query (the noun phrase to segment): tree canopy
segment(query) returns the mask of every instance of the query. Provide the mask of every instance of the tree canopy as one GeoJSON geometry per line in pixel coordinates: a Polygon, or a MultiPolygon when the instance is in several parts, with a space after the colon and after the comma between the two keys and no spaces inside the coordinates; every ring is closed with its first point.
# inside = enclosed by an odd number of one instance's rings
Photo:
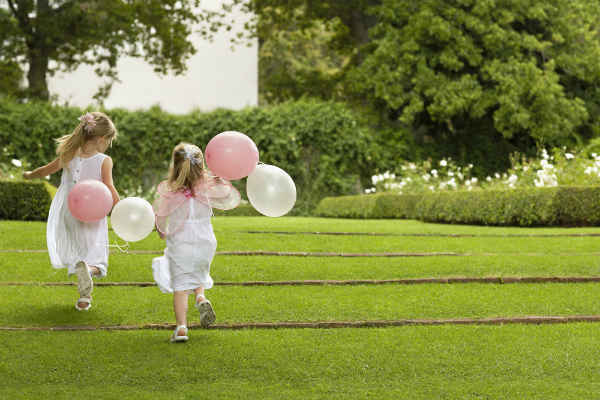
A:
{"type": "Polygon", "coordinates": [[[208,37],[224,23],[213,18],[217,13],[200,10],[200,0],[88,0],[84,1],[66,0],[0,0],[0,65],[11,63],[27,65],[28,95],[33,98],[48,99],[47,77],[59,70],[70,71],[83,64],[92,65],[98,75],[106,78],[106,86],[99,92],[100,96],[106,94],[114,80],[118,80],[117,60],[124,55],[142,58],[153,66],[157,73],[175,72],[180,73],[186,69],[186,61],[195,51],[189,37],[195,24],[200,24],[200,34],[208,37]]]}

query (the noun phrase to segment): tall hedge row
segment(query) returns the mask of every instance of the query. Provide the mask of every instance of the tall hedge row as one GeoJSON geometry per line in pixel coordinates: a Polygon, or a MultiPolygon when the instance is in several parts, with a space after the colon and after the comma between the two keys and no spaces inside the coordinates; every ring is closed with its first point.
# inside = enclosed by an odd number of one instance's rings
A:
{"type": "MultiPolygon", "coordinates": [[[[114,176],[117,189],[132,195],[150,195],[153,187],[166,176],[171,149],[180,141],[192,142],[203,148],[213,136],[223,131],[233,130],[243,132],[250,136],[258,146],[262,162],[276,165],[289,173],[297,187],[298,199],[293,214],[307,214],[323,197],[359,192],[362,182],[366,184],[379,159],[373,135],[354,113],[342,104],[305,100],[264,108],[248,108],[240,111],[218,110],[211,112],[194,112],[183,115],[173,115],[156,108],[139,111],[116,109],[104,110],[115,123],[120,135],[108,152],[114,159],[114,176]]],[[[26,160],[35,166],[49,162],[55,155],[54,138],[71,132],[78,123],[77,119],[85,110],[79,108],[56,106],[43,103],[18,104],[7,99],[0,99],[0,144],[8,149],[6,163],[11,158],[26,160]]],[[[245,195],[245,180],[237,181],[236,185],[245,195]]],[[[60,179],[56,175],[50,182],[58,184],[60,179]]]]}
{"type": "Polygon", "coordinates": [[[420,195],[382,194],[324,198],[316,209],[316,215],[327,217],[358,218],[404,218],[415,219],[430,222],[487,225],[522,226],[600,226],[600,187],[553,187],[551,188],[539,188],[504,190],[453,191],[430,193],[420,195]]]}

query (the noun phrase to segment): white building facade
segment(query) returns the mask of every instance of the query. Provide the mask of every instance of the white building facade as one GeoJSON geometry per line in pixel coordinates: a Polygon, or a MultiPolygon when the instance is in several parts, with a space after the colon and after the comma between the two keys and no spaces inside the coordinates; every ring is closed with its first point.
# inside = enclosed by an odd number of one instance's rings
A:
{"type": "MultiPolygon", "coordinates": [[[[121,81],[114,84],[111,93],[104,101],[104,105],[108,108],[122,107],[131,110],[148,108],[157,105],[170,113],[181,114],[197,109],[208,111],[218,108],[238,109],[258,105],[258,46],[256,41],[251,42],[249,46],[241,45],[231,48],[230,38],[243,28],[243,24],[249,17],[236,10],[230,18],[234,21],[233,29],[229,32],[222,31],[215,34],[214,40],[209,42],[196,33],[190,37],[197,51],[187,62],[187,71],[182,75],[177,76],[171,75],[162,76],[154,72],[152,66],[139,59],[125,57],[118,60],[118,74],[121,81]]],[[[82,66],[73,72],[67,73],[58,73],[49,79],[48,85],[51,95],[57,96],[59,102],[82,107],[94,104],[93,96],[102,83],[102,79],[96,76],[91,66],[82,66]]],[[[202,4],[204,8],[219,8],[219,0],[204,0],[202,4]]]]}

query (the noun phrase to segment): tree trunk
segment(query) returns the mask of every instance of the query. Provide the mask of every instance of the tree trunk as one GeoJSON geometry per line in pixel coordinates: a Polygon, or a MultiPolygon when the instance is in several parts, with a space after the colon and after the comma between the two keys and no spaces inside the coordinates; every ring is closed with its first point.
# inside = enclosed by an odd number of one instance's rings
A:
{"type": "Polygon", "coordinates": [[[47,83],[47,76],[49,61],[49,51],[46,44],[46,33],[43,28],[49,21],[50,10],[49,0],[38,0],[36,4],[36,15],[35,22],[32,27],[32,39],[28,44],[28,52],[29,70],[27,75],[29,87],[28,90],[30,97],[46,101],[50,98],[47,83]]]}
{"type": "Polygon", "coordinates": [[[29,62],[29,70],[27,74],[29,88],[28,89],[29,96],[33,98],[43,100],[45,101],[49,99],[49,93],[47,84],[48,56],[43,48],[30,48],[28,56],[29,62]]]}

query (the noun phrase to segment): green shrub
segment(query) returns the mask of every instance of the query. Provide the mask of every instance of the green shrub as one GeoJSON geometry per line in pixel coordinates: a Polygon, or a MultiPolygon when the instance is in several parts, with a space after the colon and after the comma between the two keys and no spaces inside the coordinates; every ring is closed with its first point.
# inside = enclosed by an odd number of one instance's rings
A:
{"type": "Polygon", "coordinates": [[[261,214],[257,211],[248,203],[244,202],[234,209],[225,211],[213,208],[213,212],[215,216],[260,216],[261,214]]]}
{"type": "MultiPolygon", "coordinates": [[[[108,152],[114,160],[114,179],[118,192],[128,196],[141,196],[150,200],[156,184],[166,177],[172,148],[180,141],[192,142],[203,148],[212,137],[221,131],[234,130],[247,133],[257,144],[262,162],[275,165],[285,170],[292,178],[297,186],[298,200],[291,214],[308,214],[323,197],[360,192],[369,181],[375,164],[380,163],[373,134],[352,111],[342,104],[309,100],[303,100],[262,108],[248,108],[240,111],[222,110],[205,113],[196,111],[183,115],[171,115],[157,108],[140,111],[129,111],[122,109],[104,110],[114,122],[119,132],[119,137],[108,152]]],[[[7,150],[2,153],[0,162],[10,162],[11,158],[22,160],[33,166],[45,164],[55,157],[55,138],[71,132],[78,122],[77,118],[85,111],[79,108],[55,106],[44,103],[19,104],[0,97],[0,141],[7,150]]],[[[245,194],[245,180],[234,182],[241,193],[245,194]]],[[[50,181],[58,186],[61,174],[55,174],[50,181]]]]}
{"type": "Polygon", "coordinates": [[[548,188],[531,188],[499,190],[447,191],[419,195],[385,194],[350,196],[323,199],[317,208],[317,215],[327,217],[356,218],[398,218],[417,219],[428,222],[487,225],[524,226],[600,226],[600,187],[561,186],[548,188]]]}
{"type": "Polygon", "coordinates": [[[0,180],[0,219],[21,220],[36,220],[43,221],[47,219],[50,205],[53,197],[56,192],[56,188],[44,181],[33,181],[29,182],[23,181],[8,181],[0,180]]]}

